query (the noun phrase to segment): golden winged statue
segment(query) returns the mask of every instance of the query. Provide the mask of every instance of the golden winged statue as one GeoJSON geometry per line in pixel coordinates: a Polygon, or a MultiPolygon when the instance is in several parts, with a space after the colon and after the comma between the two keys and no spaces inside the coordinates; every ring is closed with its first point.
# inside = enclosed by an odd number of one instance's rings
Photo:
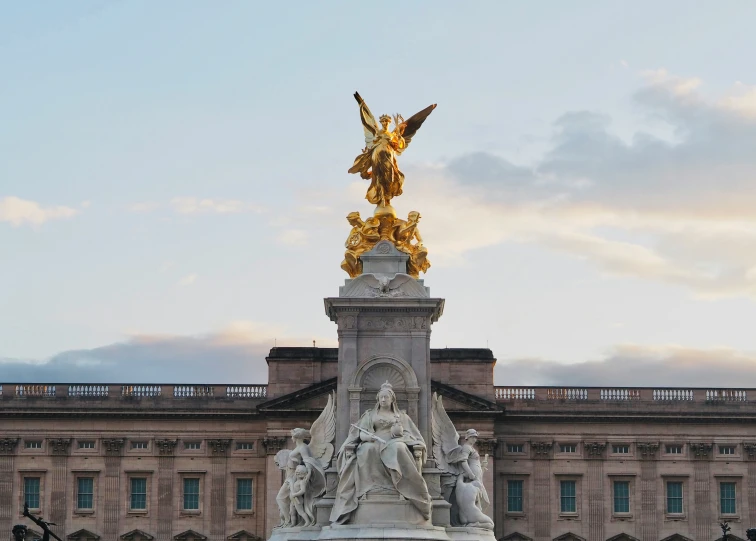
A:
{"type": "Polygon", "coordinates": [[[396,156],[402,154],[426,119],[435,108],[437,104],[432,104],[405,120],[399,113],[393,116],[382,115],[377,122],[359,93],[355,92],[354,96],[359,104],[360,114],[364,132],[366,145],[361,154],[357,156],[348,172],[353,174],[359,173],[361,178],[372,180],[366,195],[367,201],[378,206],[375,215],[387,214],[396,215],[390,205],[391,199],[402,194],[404,175],[398,168],[396,156]],[[394,129],[388,130],[393,119],[394,129]]]}

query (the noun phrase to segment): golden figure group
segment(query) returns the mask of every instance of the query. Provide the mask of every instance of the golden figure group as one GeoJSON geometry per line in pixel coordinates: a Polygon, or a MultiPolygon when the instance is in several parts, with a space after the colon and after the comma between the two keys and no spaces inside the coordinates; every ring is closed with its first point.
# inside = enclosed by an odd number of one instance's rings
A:
{"type": "Polygon", "coordinates": [[[398,219],[390,203],[392,198],[401,195],[403,190],[404,175],[398,168],[396,157],[404,151],[425,120],[435,108],[435,104],[428,106],[405,121],[401,115],[382,115],[377,122],[358,92],[353,95],[359,104],[366,145],[348,172],[360,174],[361,178],[371,181],[365,198],[371,203],[377,205],[374,216],[363,221],[358,212],[352,212],[346,217],[352,228],[345,244],[346,252],[341,267],[353,278],[362,273],[360,255],[370,250],[379,240],[389,240],[401,251],[409,255],[407,274],[417,278],[420,272],[426,272],[430,265],[418,228],[420,214],[415,211],[409,213],[407,220],[398,219]],[[394,130],[388,130],[393,119],[394,130]]]}
{"type": "Polygon", "coordinates": [[[389,215],[384,215],[380,217],[372,217],[362,221],[359,212],[352,212],[346,217],[352,228],[345,243],[346,252],[341,267],[353,278],[362,273],[362,263],[358,257],[370,250],[381,240],[390,240],[398,250],[409,255],[407,266],[407,274],[417,279],[420,272],[426,272],[430,265],[427,256],[428,251],[423,244],[418,225],[421,216],[419,212],[411,211],[406,221],[389,215]]]}

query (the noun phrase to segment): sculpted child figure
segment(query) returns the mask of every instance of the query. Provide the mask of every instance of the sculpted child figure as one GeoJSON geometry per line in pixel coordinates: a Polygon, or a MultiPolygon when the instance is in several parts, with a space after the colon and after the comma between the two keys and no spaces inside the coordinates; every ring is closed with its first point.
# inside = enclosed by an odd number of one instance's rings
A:
{"type": "Polygon", "coordinates": [[[299,525],[299,517],[304,521],[304,526],[311,526],[313,517],[309,516],[304,507],[304,498],[307,488],[307,484],[309,480],[309,473],[307,467],[303,465],[299,465],[295,471],[295,478],[291,484],[290,491],[290,497],[291,501],[290,510],[290,515],[293,526],[299,525]]]}

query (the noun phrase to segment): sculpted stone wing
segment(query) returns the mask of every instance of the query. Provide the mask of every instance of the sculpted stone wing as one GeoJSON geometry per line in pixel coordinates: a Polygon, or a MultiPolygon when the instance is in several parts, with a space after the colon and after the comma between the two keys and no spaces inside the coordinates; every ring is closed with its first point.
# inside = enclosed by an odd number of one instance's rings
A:
{"type": "Polygon", "coordinates": [[[323,468],[327,468],[329,465],[334,452],[334,448],[332,442],[334,440],[336,427],[335,420],[335,392],[328,396],[328,401],[323,411],[318,418],[312,425],[310,431],[311,435],[311,439],[308,445],[313,457],[319,460],[323,468]]]}
{"type": "Polygon", "coordinates": [[[437,393],[433,393],[432,402],[432,426],[433,448],[433,455],[439,469],[449,473],[458,474],[457,467],[453,464],[459,461],[458,456],[462,450],[459,444],[459,435],[443,406],[442,399],[437,393]]]}

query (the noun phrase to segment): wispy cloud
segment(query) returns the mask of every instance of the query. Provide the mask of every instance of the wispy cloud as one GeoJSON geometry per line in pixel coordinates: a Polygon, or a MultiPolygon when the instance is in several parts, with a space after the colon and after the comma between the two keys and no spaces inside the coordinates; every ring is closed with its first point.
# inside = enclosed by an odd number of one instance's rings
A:
{"type": "Polygon", "coordinates": [[[229,214],[245,212],[260,212],[263,210],[260,206],[239,200],[231,199],[217,199],[190,197],[176,197],[171,200],[170,203],[174,211],[180,214],[229,214]]]}
{"type": "Polygon", "coordinates": [[[156,210],[160,207],[159,203],[152,201],[144,201],[131,204],[127,208],[130,212],[139,213],[146,213],[151,212],[156,210]]]}
{"type": "Polygon", "coordinates": [[[29,200],[25,200],[14,196],[6,196],[0,200],[0,222],[5,222],[9,223],[14,227],[18,227],[24,225],[38,226],[52,220],[67,219],[74,216],[79,212],[75,209],[64,206],[52,206],[44,207],[37,202],[29,200]]]}
{"type": "Polygon", "coordinates": [[[199,276],[195,273],[191,273],[191,274],[185,276],[178,281],[177,285],[182,286],[188,286],[194,284],[198,277],[199,276]]]}

